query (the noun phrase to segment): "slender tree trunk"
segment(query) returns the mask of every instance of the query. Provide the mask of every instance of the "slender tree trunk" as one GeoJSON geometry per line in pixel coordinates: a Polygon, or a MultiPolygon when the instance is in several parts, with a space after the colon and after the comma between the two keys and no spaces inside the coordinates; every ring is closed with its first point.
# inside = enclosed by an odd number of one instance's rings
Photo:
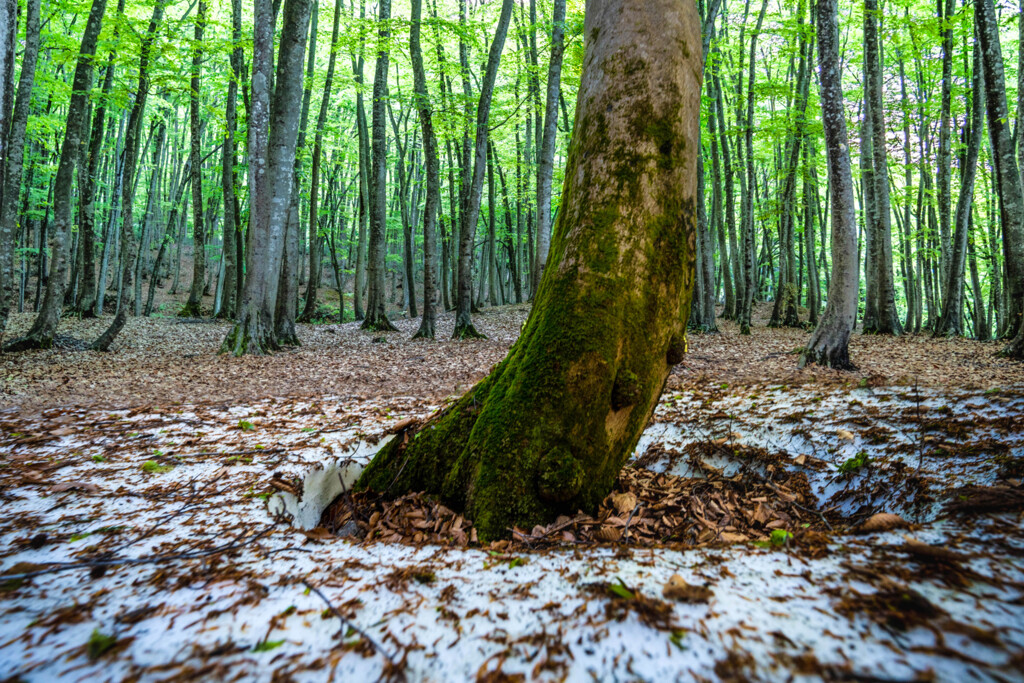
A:
{"type": "MultiPolygon", "coordinates": [[[[364,79],[364,43],[361,39],[358,57],[353,57],[352,62],[355,82],[358,86],[356,93],[356,125],[358,133],[359,155],[359,221],[355,279],[353,287],[354,315],[356,320],[364,320],[363,291],[366,279],[366,264],[368,244],[369,192],[370,147],[365,107],[362,91],[364,79]]],[[[360,11],[360,19],[365,17],[365,0],[361,0],[360,11]]]]}
{"type": "Polygon", "coordinates": [[[942,38],[942,72],[941,105],[939,128],[938,165],[936,180],[937,184],[940,249],[940,281],[945,283],[949,273],[951,200],[951,121],[953,38],[952,22],[955,9],[954,0],[937,0],[937,8],[942,38]]]}
{"type": "Polygon", "coordinates": [[[221,189],[223,197],[224,212],[222,248],[223,272],[222,297],[218,317],[232,319],[236,316],[242,278],[240,253],[242,246],[242,236],[236,190],[237,182],[235,167],[236,161],[236,146],[238,85],[241,80],[243,54],[241,44],[241,0],[232,0],[232,51],[230,56],[231,76],[229,80],[225,110],[226,131],[222,149],[221,174],[221,189]]]}
{"type": "Polygon", "coordinates": [[[548,70],[544,117],[543,135],[540,141],[540,151],[537,180],[537,205],[538,209],[537,236],[537,247],[533,274],[533,288],[534,292],[539,283],[548,257],[551,235],[551,209],[557,118],[557,107],[564,48],[564,29],[566,10],[566,0],[554,0],[551,54],[548,70]]]}
{"type": "Polygon", "coordinates": [[[986,106],[993,161],[996,171],[1002,210],[1003,240],[1007,278],[1006,293],[1009,303],[1006,328],[1008,336],[1014,337],[1001,353],[1013,358],[1024,359],[1024,323],[1021,318],[1024,305],[1024,199],[1010,131],[1005,89],[1005,76],[999,40],[999,28],[992,0],[979,0],[975,7],[976,28],[982,49],[986,106]]]}
{"type": "Polygon", "coordinates": [[[206,0],[199,0],[194,27],[194,46],[192,54],[189,106],[192,201],[193,245],[193,273],[189,297],[179,314],[184,317],[197,318],[202,317],[202,300],[204,283],[206,275],[206,235],[203,217],[203,197],[201,151],[201,136],[202,124],[200,118],[201,69],[203,60],[203,37],[206,21],[206,0]]]}
{"type": "MultiPolygon", "coordinates": [[[[330,103],[337,54],[341,11],[343,0],[335,0],[331,39],[328,64],[314,138],[311,167],[308,239],[309,251],[309,277],[306,290],[303,311],[299,319],[308,323],[315,316],[318,305],[317,298],[321,280],[323,254],[322,253],[323,238],[320,234],[320,209],[319,204],[320,182],[320,172],[324,132],[330,103]]],[[[343,294],[339,294],[339,300],[342,312],[344,311],[344,301],[343,294]]]]}
{"type": "MultiPolygon", "coordinates": [[[[396,331],[386,315],[385,266],[387,199],[386,177],[387,173],[386,142],[386,99],[389,52],[382,46],[377,56],[373,93],[372,120],[372,155],[370,179],[370,225],[367,275],[369,282],[365,316],[361,328],[377,331],[396,331]]],[[[391,0],[379,0],[380,39],[384,44],[391,34],[387,26],[391,16],[391,0]]]]}
{"type": "Polygon", "coordinates": [[[93,0],[82,38],[72,83],[72,91],[66,118],[66,126],[54,186],[53,205],[54,224],[48,247],[52,255],[43,303],[28,334],[6,346],[5,350],[23,350],[35,348],[51,348],[58,327],[65,297],[72,217],[72,193],[76,167],[82,157],[81,143],[88,118],[88,95],[92,85],[93,62],[107,0],[93,0]]]}
{"type": "Polygon", "coordinates": [[[740,334],[750,335],[751,320],[754,297],[758,290],[757,271],[755,260],[755,232],[753,211],[754,207],[753,199],[755,182],[753,157],[753,132],[754,84],[756,45],[761,29],[767,6],[767,0],[763,0],[754,31],[751,35],[751,41],[749,57],[750,61],[749,67],[744,134],[746,165],[746,188],[743,194],[742,221],[742,232],[745,282],[744,287],[744,296],[739,317],[740,334]]]}
{"type": "Polygon", "coordinates": [[[865,44],[867,113],[869,117],[872,140],[873,224],[871,243],[871,271],[877,285],[875,289],[877,317],[874,326],[864,325],[865,332],[897,335],[903,333],[895,303],[895,290],[893,276],[891,225],[891,211],[885,126],[883,113],[881,63],[877,27],[877,0],[865,0],[865,44]]]}
{"type": "MultiPolygon", "coordinates": [[[[472,171],[472,176],[462,214],[462,224],[460,230],[460,253],[456,318],[453,338],[463,339],[484,336],[472,325],[472,287],[471,264],[474,239],[481,206],[483,183],[486,166],[486,154],[489,132],[488,125],[491,103],[499,64],[509,25],[513,0],[503,0],[501,11],[495,35],[491,45],[481,89],[476,118],[476,132],[472,171]]],[[[468,167],[468,155],[465,162],[468,167]]]]}
{"type": "Polygon", "coordinates": [[[858,270],[855,207],[850,156],[842,89],[841,65],[839,57],[838,9],[836,0],[818,0],[817,14],[820,75],[819,87],[827,155],[832,219],[831,232],[832,272],[825,311],[800,358],[799,364],[815,363],[838,369],[853,369],[847,344],[855,322],[858,302],[858,270]]]}
{"type": "Polygon", "coordinates": [[[410,49],[414,78],[415,101],[419,117],[424,149],[424,161],[426,168],[426,195],[423,216],[424,267],[423,284],[424,303],[421,323],[413,338],[433,339],[435,335],[435,304],[437,281],[436,256],[436,222],[441,199],[440,192],[440,166],[437,142],[433,126],[433,117],[420,44],[421,10],[422,0],[412,0],[410,40],[410,49]]]}
{"type": "Polygon", "coordinates": [[[943,291],[942,310],[934,332],[935,336],[959,336],[963,334],[963,308],[969,227],[973,208],[973,195],[984,124],[983,118],[984,104],[984,84],[982,76],[980,44],[976,39],[974,46],[970,117],[967,127],[967,147],[961,162],[961,185],[955,213],[955,232],[951,246],[951,252],[947,261],[946,278],[943,291]]]}
{"type": "Polygon", "coordinates": [[[120,199],[121,227],[119,235],[120,264],[118,302],[114,319],[108,327],[92,345],[93,350],[107,351],[126,323],[129,311],[125,293],[130,285],[135,263],[137,249],[133,221],[133,204],[135,189],[136,166],[139,154],[139,141],[150,84],[150,63],[156,31],[163,17],[164,9],[170,0],[157,0],[146,33],[142,38],[137,86],[133,105],[126,125],[120,199]]]}
{"type": "Polygon", "coordinates": [[[562,201],[556,221],[550,259],[524,331],[507,358],[461,400],[428,420],[414,435],[400,435],[378,454],[357,485],[397,494],[426,490],[467,513],[483,541],[507,535],[512,527],[527,528],[580,509],[593,510],[608,493],[652,413],[673,364],[680,362],[693,279],[696,212],[696,157],[699,152],[700,24],[694,4],[675,0],[612,0],[592,4],[586,16],[584,67],[562,201]]]}

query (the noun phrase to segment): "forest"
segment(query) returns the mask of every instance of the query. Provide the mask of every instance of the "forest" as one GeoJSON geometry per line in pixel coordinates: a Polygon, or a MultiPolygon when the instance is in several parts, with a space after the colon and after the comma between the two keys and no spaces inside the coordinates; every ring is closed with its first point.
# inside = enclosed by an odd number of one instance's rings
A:
{"type": "Polygon", "coordinates": [[[973,0],[116,0],[0,0],[0,631],[0,675],[11,681],[92,680],[963,680],[1024,681],[1024,100],[1024,2],[973,0]]]}

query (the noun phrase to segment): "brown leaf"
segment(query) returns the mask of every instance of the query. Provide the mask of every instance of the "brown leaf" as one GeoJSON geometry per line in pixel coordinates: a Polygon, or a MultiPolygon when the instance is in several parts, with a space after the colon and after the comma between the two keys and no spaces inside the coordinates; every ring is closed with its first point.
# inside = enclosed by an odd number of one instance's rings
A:
{"type": "Polygon", "coordinates": [[[666,599],[689,603],[706,603],[713,596],[713,592],[705,586],[697,586],[689,584],[678,574],[673,574],[663,588],[663,595],[666,599]]]}
{"type": "Polygon", "coordinates": [[[877,513],[869,518],[854,530],[859,533],[865,533],[884,532],[899,528],[906,528],[909,526],[908,522],[901,517],[897,515],[889,513],[877,513]]]}

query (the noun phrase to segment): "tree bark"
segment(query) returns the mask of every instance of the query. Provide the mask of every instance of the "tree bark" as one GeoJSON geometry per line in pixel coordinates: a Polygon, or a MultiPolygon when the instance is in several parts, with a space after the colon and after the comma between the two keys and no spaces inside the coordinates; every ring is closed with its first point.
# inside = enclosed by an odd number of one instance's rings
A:
{"type": "Polygon", "coordinates": [[[109,326],[91,346],[93,350],[107,351],[127,321],[129,308],[125,294],[130,286],[135,264],[137,248],[133,222],[133,204],[135,189],[136,166],[138,158],[141,127],[150,85],[150,62],[157,28],[162,20],[165,9],[170,0],[157,0],[146,33],[142,39],[139,64],[138,79],[134,101],[126,126],[121,177],[120,209],[121,229],[119,235],[120,263],[118,304],[114,318],[109,326]]]}
{"type": "Polygon", "coordinates": [[[950,237],[951,231],[950,221],[951,197],[951,119],[953,40],[952,20],[955,9],[953,0],[937,0],[937,10],[942,38],[942,68],[941,105],[939,126],[938,165],[936,177],[937,189],[940,247],[940,282],[945,283],[949,274],[950,237]]]}
{"type": "Polygon", "coordinates": [[[974,44],[970,118],[967,134],[968,142],[965,154],[961,161],[961,184],[955,214],[955,228],[946,270],[941,313],[934,332],[934,336],[959,336],[963,334],[963,309],[968,236],[973,204],[973,195],[984,123],[983,116],[984,85],[981,64],[980,43],[976,40],[974,44]]]}
{"type": "Polygon", "coordinates": [[[483,541],[507,535],[512,526],[527,527],[579,509],[593,510],[608,493],[652,413],[673,364],[680,362],[685,346],[684,333],[693,286],[701,79],[700,24],[694,3],[675,0],[609,0],[591,3],[586,15],[584,67],[561,207],[557,217],[549,262],[524,331],[506,359],[461,400],[433,417],[414,434],[402,433],[376,456],[357,485],[394,494],[423,489],[468,513],[483,541]]]}
{"type": "Polygon", "coordinates": [[[1006,330],[1013,338],[1001,353],[1013,358],[1024,359],[1024,323],[1021,318],[1024,305],[1024,199],[1011,136],[1005,89],[1005,76],[999,40],[999,28],[992,0],[979,0],[975,7],[975,19],[983,57],[986,107],[993,160],[995,166],[1002,209],[1003,242],[1006,272],[1006,294],[1009,304],[1007,312],[1006,330]]]}
{"type": "Polygon", "coordinates": [[[537,246],[533,274],[533,292],[539,283],[549,254],[551,235],[551,207],[557,120],[557,108],[564,48],[564,29],[566,10],[566,0],[554,0],[551,52],[548,71],[544,117],[543,134],[540,143],[537,180],[537,246]]]}
{"type": "MultiPolygon", "coordinates": [[[[461,213],[456,318],[453,339],[478,338],[485,336],[477,331],[472,322],[472,276],[471,269],[476,226],[480,212],[489,132],[488,123],[492,98],[502,51],[504,46],[511,15],[513,0],[503,0],[495,35],[490,48],[477,109],[475,144],[472,162],[472,174],[461,213]]],[[[470,161],[467,153],[464,163],[468,168],[470,161]]]]}
{"type": "MultiPolygon", "coordinates": [[[[387,168],[386,149],[386,115],[387,79],[389,52],[383,47],[378,52],[374,77],[372,112],[372,155],[369,185],[370,209],[370,221],[367,270],[368,282],[367,306],[361,329],[377,331],[396,331],[386,314],[385,271],[385,250],[387,206],[386,185],[387,168]]],[[[391,0],[379,0],[380,41],[384,46],[391,34],[388,26],[391,16],[391,0]]]]}
{"type": "Polygon", "coordinates": [[[755,261],[755,235],[753,210],[754,206],[753,200],[755,179],[754,172],[753,137],[754,84],[756,44],[763,22],[767,6],[767,0],[763,0],[754,31],[751,35],[750,58],[746,105],[746,115],[744,125],[744,137],[746,161],[746,185],[742,192],[743,197],[741,226],[744,267],[744,294],[739,315],[740,334],[750,335],[751,321],[754,297],[758,289],[757,268],[755,261]]]}
{"type": "Polygon", "coordinates": [[[274,31],[273,8],[271,0],[257,0],[254,17],[255,30],[251,111],[249,119],[250,213],[250,230],[245,286],[238,319],[221,346],[221,352],[240,356],[246,354],[263,354],[279,348],[274,321],[284,244],[284,236],[290,203],[300,112],[294,103],[300,101],[303,86],[302,71],[310,9],[310,0],[285,0],[277,70],[277,87],[270,107],[270,65],[274,31]]]}
{"type": "Polygon", "coordinates": [[[865,0],[865,44],[867,113],[870,119],[872,143],[872,167],[873,195],[871,259],[871,275],[877,284],[875,289],[877,318],[873,327],[865,323],[864,331],[882,334],[902,334],[902,329],[895,303],[895,292],[893,274],[891,212],[885,124],[883,112],[881,66],[877,26],[877,0],[865,0]]]}
{"type": "Polygon", "coordinates": [[[221,189],[223,197],[224,211],[222,248],[223,272],[222,299],[218,317],[232,319],[236,316],[242,274],[241,270],[242,234],[236,190],[237,181],[235,168],[236,160],[237,105],[238,85],[241,80],[243,53],[241,45],[241,0],[232,0],[232,51],[230,57],[231,75],[229,79],[225,109],[226,128],[221,161],[221,189]]]}
{"type": "Polygon", "coordinates": [[[193,275],[188,300],[178,314],[183,317],[196,318],[202,317],[202,301],[204,282],[206,274],[206,237],[203,216],[203,188],[202,184],[200,103],[201,69],[203,58],[203,37],[206,21],[206,0],[199,0],[194,27],[194,47],[192,53],[192,62],[189,104],[192,205],[193,245],[193,275]]]}
{"type": "Polygon", "coordinates": [[[831,234],[832,272],[825,311],[802,354],[799,363],[801,367],[810,362],[838,369],[855,369],[849,358],[848,342],[857,313],[859,281],[854,193],[840,71],[837,0],[819,0],[817,9],[818,29],[819,85],[828,167],[832,221],[831,234]]]}
{"type": "MultiPolygon", "coordinates": [[[[311,166],[308,237],[309,261],[309,277],[306,290],[303,311],[298,320],[309,323],[315,316],[318,305],[318,291],[321,282],[323,251],[323,238],[320,233],[319,223],[320,213],[319,197],[320,187],[320,173],[323,150],[323,139],[332,91],[339,35],[340,16],[343,0],[335,0],[328,64],[314,138],[311,166]]],[[[339,294],[339,300],[342,313],[344,309],[343,294],[339,294]]]]}
{"type": "MultiPolygon", "coordinates": [[[[0,345],[2,342],[14,295],[14,265],[15,229],[22,178],[27,125],[30,111],[31,97],[40,43],[40,0],[28,0],[26,7],[25,43],[16,97],[9,123],[5,118],[0,126],[0,159],[0,230],[0,345]]],[[[6,32],[0,35],[0,60],[4,59],[6,32]]],[[[0,0],[0,15],[8,9],[6,1],[0,0]]],[[[16,30],[16,17],[12,15],[10,19],[12,30],[16,30]]],[[[0,62],[0,73],[5,73],[5,62],[0,62]]],[[[13,38],[10,56],[13,60],[13,38]]]]}
{"type": "Polygon", "coordinates": [[[93,0],[83,34],[72,83],[72,91],[66,117],[66,125],[59,162],[54,183],[54,193],[52,201],[54,219],[49,244],[51,258],[45,294],[42,305],[30,330],[25,337],[13,340],[4,350],[15,351],[37,348],[51,348],[58,327],[65,297],[72,217],[72,193],[76,167],[82,157],[81,143],[88,118],[88,98],[93,78],[93,62],[107,0],[93,0]]]}
{"type": "Polygon", "coordinates": [[[412,0],[410,39],[410,52],[414,76],[415,99],[420,121],[426,170],[426,194],[423,214],[424,224],[423,230],[424,256],[423,290],[424,298],[421,323],[413,338],[435,339],[435,324],[436,320],[435,303],[437,283],[436,254],[436,227],[438,211],[440,207],[440,166],[437,141],[433,125],[433,116],[423,62],[420,39],[422,0],[412,0]]]}

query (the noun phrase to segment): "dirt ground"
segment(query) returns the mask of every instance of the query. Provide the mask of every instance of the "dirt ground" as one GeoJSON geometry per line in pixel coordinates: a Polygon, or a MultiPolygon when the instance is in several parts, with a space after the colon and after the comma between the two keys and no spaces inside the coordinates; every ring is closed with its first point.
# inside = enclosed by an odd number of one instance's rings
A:
{"type": "MultiPolygon", "coordinates": [[[[90,342],[105,328],[109,320],[62,320],[58,349],[1,355],[0,407],[31,411],[54,406],[103,406],[108,408],[181,402],[228,403],[267,397],[343,396],[357,398],[411,396],[432,400],[462,393],[507,354],[529,312],[529,305],[484,308],[475,321],[489,339],[476,341],[451,341],[453,317],[449,312],[440,316],[437,341],[410,340],[419,320],[395,319],[399,332],[378,335],[359,330],[358,323],[299,325],[300,347],[264,357],[231,358],[217,353],[229,325],[221,321],[160,317],[131,319],[111,352],[84,351],[76,340],[90,342]]],[[[753,334],[744,338],[731,321],[721,321],[719,334],[690,334],[688,359],[673,371],[668,389],[680,389],[693,382],[737,385],[827,383],[946,386],[985,391],[1024,383],[1024,364],[994,356],[1001,344],[911,336],[895,338],[853,335],[850,354],[860,369],[856,372],[837,372],[820,368],[797,369],[797,349],[807,342],[807,332],[796,329],[773,330],[764,326],[771,307],[765,303],[757,308],[753,334]]],[[[12,316],[8,339],[27,329],[32,320],[32,313],[12,316]]]]}

